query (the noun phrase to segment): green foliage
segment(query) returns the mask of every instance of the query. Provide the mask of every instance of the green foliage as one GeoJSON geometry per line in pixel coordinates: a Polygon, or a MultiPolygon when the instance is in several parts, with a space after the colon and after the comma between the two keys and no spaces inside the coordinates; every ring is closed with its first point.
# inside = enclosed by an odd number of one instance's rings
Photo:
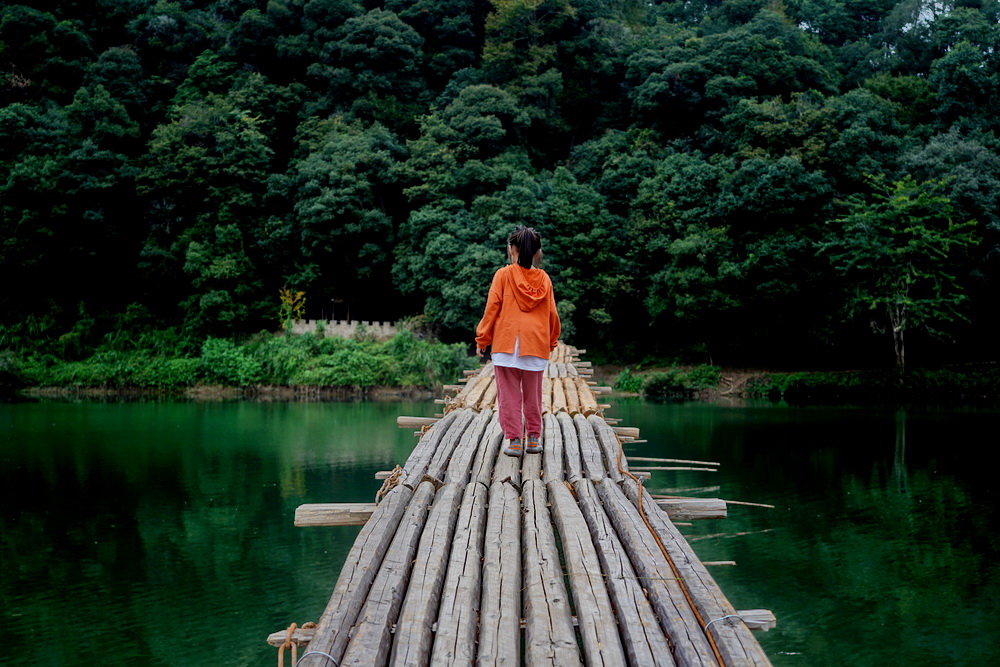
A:
{"type": "Polygon", "coordinates": [[[0,353],[0,393],[6,392],[23,387],[26,383],[23,366],[22,362],[12,350],[2,350],[0,353]]]}
{"type": "MultiPolygon", "coordinates": [[[[940,182],[919,183],[910,175],[889,185],[882,179],[872,180],[876,195],[870,199],[858,195],[847,200],[845,216],[831,222],[831,235],[821,248],[829,257],[834,266],[853,288],[846,295],[846,309],[850,316],[878,317],[883,309],[896,347],[897,368],[902,373],[905,369],[904,332],[911,327],[922,327],[934,333],[941,333],[941,325],[964,317],[959,308],[966,297],[956,282],[954,267],[960,263],[960,253],[979,242],[974,233],[975,221],[955,222],[952,217],[953,210],[949,199],[941,194],[944,184],[940,182]]],[[[879,329],[878,320],[872,319],[872,329],[879,329]]]]}
{"type": "Polygon", "coordinates": [[[614,390],[622,392],[637,393],[642,390],[644,382],[643,378],[633,375],[630,369],[626,368],[618,374],[613,385],[614,390]]]}
{"type": "Polygon", "coordinates": [[[230,339],[208,338],[203,345],[201,351],[201,358],[207,382],[236,386],[243,386],[257,384],[263,380],[263,367],[260,361],[254,357],[251,351],[243,346],[237,347],[230,339]]]}
{"type": "MultiPolygon", "coordinates": [[[[727,363],[872,363],[851,324],[828,307],[863,282],[847,264],[852,254],[895,260],[911,251],[933,257],[934,235],[910,232],[902,196],[886,194],[883,183],[943,182],[932,195],[949,199],[954,221],[978,220],[977,227],[957,227],[937,283],[922,275],[909,295],[942,299],[922,321],[936,329],[964,316],[969,323],[949,328],[960,344],[930,350],[972,359],[984,353],[1000,320],[994,297],[1000,278],[1000,123],[1000,32],[996,2],[949,4],[886,0],[734,0],[679,3],[589,0],[268,0],[10,4],[0,10],[0,276],[11,289],[0,295],[1,335],[33,370],[47,354],[84,363],[102,349],[131,358],[194,358],[206,337],[239,340],[273,321],[273,294],[286,284],[311,294],[305,317],[325,320],[331,309],[370,321],[420,316],[435,335],[467,342],[493,273],[504,262],[503,239],[516,223],[532,224],[544,235],[544,266],[553,278],[566,337],[607,357],[668,356],[696,348],[727,363]],[[898,229],[902,244],[864,243],[843,228],[867,216],[869,228],[898,229]],[[37,340],[18,323],[51,323],[37,340]],[[834,262],[816,262],[817,246],[834,262]]],[[[288,342],[272,368],[261,356],[261,381],[290,381],[314,352],[288,342]]],[[[381,353],[338,350],[363,383],[385,377],[381,353]]],[[[98,382],[116,375],[97,362],[66,377],[98,382]]],[[[909,305],[908,326],[923,318],[909,305]]]]}
{"type": "Polygon", "coordinates": [[[656,400],[672,400],[690,398],[696,390],[713,388],[717,386],[720,378],[721,369],[715,366],[707,365],[700,365],[689,368],[683,368],[677,367],[648,376],[643,384],[643,393],[648,398],[656,400]]]}
{"type": "Polygon", "coordinates": [[[279,307],[278,320],[284,330],[289,333],[292,330],[294,321],[303,317],[305,305],[305,292],[299,291],[293,291],[284,286],[279,291],[279,307]]]}
{"type": "Polygon", "coordinates": [[[832,403],[855,402],[880,402],[904,399],[952,399],[963,396],[963,400],[985,397],[994,397],[1000,384],[1000,369],[993,363],[953,368],[929,369],[921,368],[910,370],[901,383],[899,376],[892,372],[884,371],[807,372],[767,375],[748,381],[747,392],[750,396],[791,402],[832,403]]]}

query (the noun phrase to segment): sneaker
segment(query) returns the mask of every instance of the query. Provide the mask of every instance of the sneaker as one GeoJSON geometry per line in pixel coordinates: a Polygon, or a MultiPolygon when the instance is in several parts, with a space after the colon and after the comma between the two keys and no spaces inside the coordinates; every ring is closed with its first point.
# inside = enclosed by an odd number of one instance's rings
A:
{"type": "Polygon", "coordinates": [[[526,444],[526,452],[530,454],[535,453],[542,453],[543,448],[539,440],[539,434],[529,434],[526,444]]]}
{"type": "Polygon", "coordinates": [[[507,441],[507,443],[502,451],[505,455],[513,457],[521,457],[523,453],[522,442],[518,437],[507,441]]]}

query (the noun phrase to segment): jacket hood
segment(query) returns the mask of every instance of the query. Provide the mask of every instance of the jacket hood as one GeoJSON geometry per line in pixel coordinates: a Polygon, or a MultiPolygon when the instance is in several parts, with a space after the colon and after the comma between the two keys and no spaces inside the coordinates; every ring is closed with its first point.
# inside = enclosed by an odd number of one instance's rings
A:
{"type": "Polygon", "coordinates": [[[507,279],[520,309],[525,312],[532,310],[541,303],[547,300],[549,296],[550,284],[544,271],[540,269],[526,269],[517,264],[513,264],[508,267],[507,279]]]}

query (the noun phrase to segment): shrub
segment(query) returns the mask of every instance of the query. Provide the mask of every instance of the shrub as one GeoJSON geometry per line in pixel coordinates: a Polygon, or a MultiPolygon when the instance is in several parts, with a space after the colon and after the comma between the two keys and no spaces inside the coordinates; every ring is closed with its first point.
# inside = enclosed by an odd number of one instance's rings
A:
{"type": "Polygon", "coordinates": [[[263,369],[261,363],[251,355],[249,347],[237,347],[231,340],[215,338],[208,338],[202,346],[201,357],[205,378],[210,382],[238,386],[242,386],[261,383],[263,376],[263,369]]]}
{"type": "Polygon", "coordinates": [[[643,387],[643,378],[633,375],[630,369],[626,368],[617,375],[613,387],[616,391],[638,393],[642,391],[643,387]]]}
{"type": "Polygon", "coordinates": [[[665,372],[656,374],[649,377],[643,386],[645,397],[656,400],[682,400],[691,398],[696,390],[712,388],[718,385],[721,371],[719,367],[707,365],[700,365],[687,370],[676,368],[669,369],[665,372]]]}
{"type": "Polygon", "coordinates": [[[11,350],[5,350],[0,353],[0,391],[4,391],[22,387],[26,384],[26,380],[23,365],[17,356],[11,350]]]}

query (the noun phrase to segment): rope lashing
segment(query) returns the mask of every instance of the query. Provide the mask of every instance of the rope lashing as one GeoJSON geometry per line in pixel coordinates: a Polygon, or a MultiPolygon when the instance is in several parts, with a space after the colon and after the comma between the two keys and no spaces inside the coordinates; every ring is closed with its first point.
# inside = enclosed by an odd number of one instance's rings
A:
{"type": "MultiPolygon", "coordinates": [[[[284,667],[284,652],[287,648],[291,650],[291,658],[293,666],[298,664],[297,653],[300,642],[293,637],[295,631],[299,626],[293,622],[288,628],[285,642],[279,647],[278,654],[278,667],[284,667]]],[[[313,622],[307,622],[300,627],[304,630],[317,628],[317,624],[313,622]]]]}
{"type": "Polygon", "coordinates": [[[631,478],[637,485],[637,509],[650,534],[654,539],[671,570],[695,617],[702,629],[719,665],[723,667],[726,665],[716,642],[693,600],[687,585],[681,576],[676,565],[667,550],[661,539],[647,517],[643,505],[644,486],[641,479],[637,477],[627,470],[623,469],[621,463],[624,451],[623,442],[616,432],[615,437],[619,445],[617,464],[619,472],[631,478]]]}
{"type": "Polygon", "coordinates": [[[389,493],[394,488],[399,485],[401,478],[405,471],[398,463],[393,469],[389,477],[385,479],[382,486],[376,494],[375,497],[375,504],[378,505],[383,497],[389,493]]]}

